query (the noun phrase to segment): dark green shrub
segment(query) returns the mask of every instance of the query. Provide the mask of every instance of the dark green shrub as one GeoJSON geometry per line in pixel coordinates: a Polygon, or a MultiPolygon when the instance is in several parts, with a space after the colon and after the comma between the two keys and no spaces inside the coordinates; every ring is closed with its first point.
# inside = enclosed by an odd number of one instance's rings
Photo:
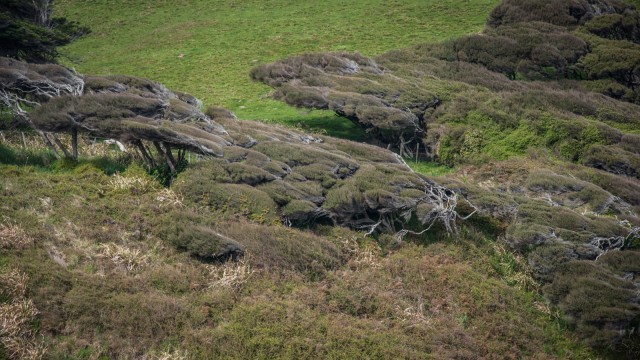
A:
{"type": "Polygon", "coordinates": [[[505,74],[511,79],[515,79],[517,62],[518,62],[517,45],[516,41],[504,36],[495,36],[473,35],[456,41],[454,47],[456,54],[458,60],[463,61],[482,64],[491,70],[505,74]]]}
{"type": "Polygon", "coordinates": [[[637,154],[640,154],[640,135],[638,134],[624,134],[621,139],[620,146],[626,151],[637,154]]]}
{"type": "Polygon", "coordinates": [[[570,261],[578,258],[578,255],[569,247],[565,245],[555,244],[548,244],[536,248],[527,255],[527,260],[533,271],[536,279],[544,283],[550,283],[554,278],[556,270],[562,265],[570,261]]]}
{"type": "Polygon", "coordinates": [[[217,232],[205,225],[205,221],[200,217],[188,211],[181,211],[179,212],[173,212],[164,217],[157,227],[157,235],[163,240],[171,244],[181,251],[186,251],[191,255],[206,261],[224,261],[228,259],[235,259],[242,256],[244,253],[242,246],[236,241],[217,232]]]}
{"type": "Polygon", "coordinates": [[[585,28],[590,32],[601,37],[616,40],[628,40],[636,43],[640,42],[640,18],[637,13],[628,13],[630,12],[622,14],[605,14],[600,16],[596,16],[585,24],[585,28]]]}
{"type": "Polygon", "coordinates": [[[313,235],[307,232],[281,226],[268,226],[255,224],[232,222],[218,223],[215,227],[223,234],[238,241],[250,258],[251,264],[257,268],[269,271],[287,271],[292,270],[301,272],[312,277],[320,276],[324,271],[335,268],[340,265],[343,259],[337,247],[325,238],[313,235]]]}
{"type": "Polygon", "coordinates": [[[632,332],[631,327],[640,314],[640,305],[637,298],[636,289],[632,282],[618,278],[608,271],[592,262],[584,261],[571,261],[560,266],[555,275],[553,282],[543,288],[545,295],[562,309],[570,316],[569,320],[574,324],[579,332],[591,346],[615,349],[626,333],[632,332]]]}
{"type": "Polygon", "coordinates": [[[636,277],[640,276],[640,253],[636,250],[626,250],[622,251],[610,251],[599,257],[598,262],[611,271],[619,276],[627,278],[636,279],[636,277]]]}
{"type": "Polygon", "coordinates": [[[554,231],[548,226],[537,224],[519,224],[515,223],[507,227],[505,236],[506,240],[512,248],[516,249],[523,252],[533,249],[539,245],[544,244],[554,231]]]}
{"type": "Polygon", "coordinates": [[[208,116],[213,120],[215,120],[221,118],[235,118],[235,115],[230,111],[226,109],[220,107],[214,106],[210,106],[206,108],[205,114],[208,116]]]}
{"type": "Polygon", "coordinates": [[[585,165],[610,172],[614,174],[636,177],[640,176],[640,155],[629,152],[617,147],[607,147],[599,145],[595,145],[588,148],[583,155],[581,162],[585,165]]]}
{"type": "MultiPolygon", "coordinates": [[[[175,189],[181,193],[191,202],[200,206],[205,206],[219,210],[225,213],[245,216],[260,222],[268,221],[269,222],[278,221],[277,205],[266,193],[248,185],[231,183],[233,179],[226,169],[227,166],[233,166],[240,171],[232,175],[239,181],[255,178],[251,172],[243,172],[248,168],[242,164],[227,164],[221,160],[213,159],[202,163],[184,172],[175,184],[175,189]],[[243,173],[247,176],[239,176],[243,173]]],[[[272,176],[265,172],[263,176],[272,176]]]]}
{"type": "Polygon", "coordinates": [[[580,84],[586,89],[590,91],[601,93],[608,96],[613,98],[631,102],[635,102],[636,95],[632,89],[614,80],[610,79],[600,79],[598,80],[589,80],[581,81],[580,84]]]}
{"type": "Polygon", "coordinates": [[[581,59],[581,63],[589,79],[596,79],[611,78],[627,87],[634,89],[639,85],[638,81],[640,68],[640,46],[620,41],[608,41],[595,46],[591,53],[588,54],[581,59]]]}
{"type": "Polygon", "coordinates": [[[621,13],[632,7],[622,1],[610,0],[601,1],[600,4],[593,4],[585,0],[559,0],[550,2],[543,0],[504,0],[492,11],[487,22],[489,26],[498,27],[503,25],[524,22],[542,21],[561,26],[575,26],[581,24],[602,12],[614,12],[621,13]]]}

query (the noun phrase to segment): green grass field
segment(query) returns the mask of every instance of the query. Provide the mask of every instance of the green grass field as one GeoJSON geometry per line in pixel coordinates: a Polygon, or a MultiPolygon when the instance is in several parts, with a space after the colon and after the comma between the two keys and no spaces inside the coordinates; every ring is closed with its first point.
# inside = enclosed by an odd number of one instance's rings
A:
{"type": "Polygon", "coordinates": [[[325,129],[329,134],[357,140],[364,136],[354,125],[325,111],[302,112],[267,98],[271,88],[251,81],[248,74],[252,67],[291,55],[317,51],[356,51],[369,56],[420,43],[443,40],[482,30],[487,15],[498,0],[418,0],[396,1],[364,0],[359,1],[327,0],[323,1],[261,0],[230,1],[226,0],[159,1],[153,0],[127,1],[123,0],[99,1],[61,0],[57,2],[57,14],[89,26],[93,33],[63,49],[64,62],[87,74],[127,74],[145,77],[161,82],[173,89],[192,93],[209,105],[219,105],[231,109],[242,119],[258,119],[311,129],[325,129]]]}

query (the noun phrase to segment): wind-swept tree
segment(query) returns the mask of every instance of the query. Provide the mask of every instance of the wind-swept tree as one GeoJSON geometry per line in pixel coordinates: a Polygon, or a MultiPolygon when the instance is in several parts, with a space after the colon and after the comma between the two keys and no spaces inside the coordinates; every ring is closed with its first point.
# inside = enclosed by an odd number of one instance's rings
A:
{"type": "MultiPolygon", "coordinates": [[[[33,127],[27,115],[28,110],[53,97],[64,95],[81,95],[83,90],[83,79],[71,71],[61,67],[43,65],[39,67],[30,64],[12,63],[12,59],[42,64],[55,62],[58,55],[57,47],[65,45],[89,32],[88,28],[60,17],[53,17],[53,0],[5,0],[0,3],[0,57],[6,57],[0,59],[0,111],[7,111],[13,116],[14,122],[0,124],[4,128],[12,128],[20,124],[33,127]]],[[[58,158],[59,156],[51,140],[52,138],[67,156],[77,158],[77,130],[72,131],[73,155],[69,154],[56,137],[37,130],[45,142],[58,158]]]]}
{"type": "Polygon", "coordinates": [[[3,0],[0,4],[0,56],[8,57],[35,63],[55,62],[58,55],[57,47],[65,45],[88,33],[89,29],[65,18],[52,16],[53,6],[53,0],[3,0]]]}
{"type": "MultiPolygon", "coordinates": [[[[13,115],[17,123],[34,128],[42,137],[45,142],[57,157],[59,156],[48,134],[44,133],[33,124],[28,114],[29,110],[37,107],[55,97],[65,95],[80,96],[83,92],[84,80],[72,71],[55,64],[30,64],[7,58],[0,58],[0,105],[8,109],[13,115]]],[[[70,155],[54,135],[53,138],[63,152],[70,157],[77,157],[77,131],[72,131],[74,155],[70,155]]]]}
{"type": "Polygon", "coordinates": [[[173,173],[188,149],[202,154],[221,156],[221,148],[229,144],[224,138],[225,130],[200,111],[200,102],[189,94],[175,93],[158,83],[130,76],[84,77],[64,67],[54,64],[31,64],[12,59],[0,57],[0,103],[10,110],[19,122],[36,130],[57,157],[57,148],[66,156],[77,160],[78,153],[78,132],[84,132],[96,137],[117,139],[134,145],[151,165],[155,166],[149,150],[144,147],[142,141],[151,141],[159,154],[164,158],[173,173]],[[72,138],[72,151],[68,151],[55,135],[61,132],[70,133],[72,138]],[[177,161],[173,156],[172,149],[179,149],[177,161]]]}

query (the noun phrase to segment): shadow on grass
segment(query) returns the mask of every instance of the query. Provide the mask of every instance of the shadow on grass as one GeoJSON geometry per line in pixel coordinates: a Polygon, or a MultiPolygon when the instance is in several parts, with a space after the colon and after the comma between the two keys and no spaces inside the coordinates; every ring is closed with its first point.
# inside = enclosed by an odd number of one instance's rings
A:
{"type": "Polygon", "coordinates": [[[30,148],[24,149],[16,149],[0,143],[0,164],[24,166],[33,166],[43,168],[48,168],[57,160],[51,151],[43,149],[34,149],[30,148]]]}
{"type": "Polygon", "coordinates": [[[27,149],[9,147],[0,143],[0,164],[22,166],[32,166],[44,171],[82,171],[88,167],[92,167],[100,170],[106,174],[111,175],[117,172],[123,172],[131,163],[131,157],[126,155],[118,156],[104,156],[87,159],[80,158],[77,162],[71,159],[65,158],[57,160],[52,152],[47,149],[43,149],[25,148],[27,149]]]}
{"type": "Polygon", "coordinates": [[[285,116],[276,120],[279,124],[300,129],[306,132],[315,133],[354,141],[365,142],[371,139],[365,131],[346,118],[338,116],[330,112],[314,111],[310,113],[300,116],[285,116]]]}

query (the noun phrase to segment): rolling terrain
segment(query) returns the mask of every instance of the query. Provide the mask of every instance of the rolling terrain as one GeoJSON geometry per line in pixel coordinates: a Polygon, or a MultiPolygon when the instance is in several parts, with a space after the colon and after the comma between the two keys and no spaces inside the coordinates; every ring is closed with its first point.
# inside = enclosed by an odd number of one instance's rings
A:
{"type": "Polygon", "coordinates": [[[349,122],[338,120],[332,113],[320,111],[303,113],[268,98],[269,88],[249,79],[250,68],[290,55],[318,51],[357,51],[367,55],[376,55],[389,50],[429,41],[439,41],[482,30],[486,17],[497,0],[398,1],[392,3],[374,0],[351,2],[338,1],[316,2],[281,1],[194,1],[162,2],[154,1],[90,2],[62,0],[57,4],[60,15],[91,26],[93,34],[65,48],[63,61],[83,73],[99,75],[124,74],[144,77],[156,80],[175,90],[189,92],[209,105],[218,105],[229,109],[243,119],[254,119],[309,128],[346,138],[362,139],[365,135],[349,122]]]}
{"type": "Polygon", "coordinates": [[[63,48],[61,62],[78,70],[77,74],[55,65],[33,65],[0,57],[0,90],[37,94],[43,79],[63,90],[54,97],[44,97],[27,113],[31,127],[57,134],[65,148],[79,131],[78,158],[57,159],[36,134],[25,130],[0,132],[0,358],[103,359],[447,358],[624,359],[639,355],[640,287],[640,111],[636,82],[640,61],[640,15],[627,3],[615,0],[505,1],[257,1],[91,2],[63,0],[56,3],[58,14],[91,27],[93,33],[63,48]],[[118,138],[128,152],[98,140],[118,138]],[[625,61],[611,62],[611,54],[626,54],[625,61]]]}

